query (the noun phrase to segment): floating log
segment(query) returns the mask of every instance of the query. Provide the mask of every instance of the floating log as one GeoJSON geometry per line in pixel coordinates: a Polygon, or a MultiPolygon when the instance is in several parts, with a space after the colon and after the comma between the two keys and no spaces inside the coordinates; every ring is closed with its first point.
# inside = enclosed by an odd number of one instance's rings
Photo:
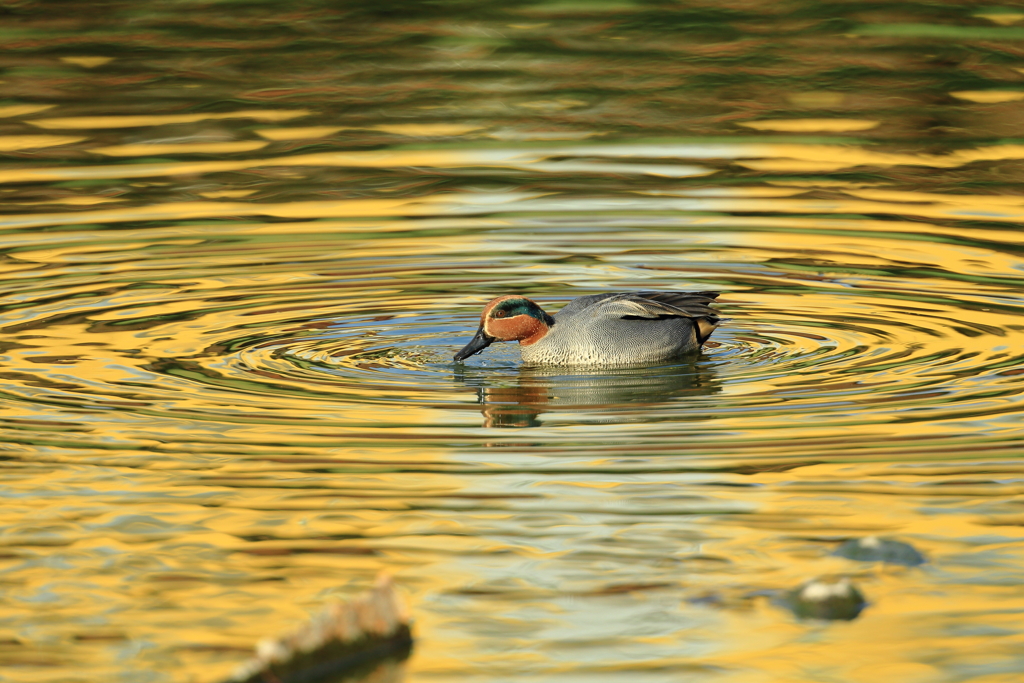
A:
{"type": "Polygon", "coordinates": [[[254,658],[238,667],[226,683],[322,683],[365,670],[383,660],[406,658],[413,644],[409,619],[390,577],[381,574],[372,589],[349,600],[332,602],[310,620],[293,631],[277,638],[268,638],[258,643],[254,658]]]}

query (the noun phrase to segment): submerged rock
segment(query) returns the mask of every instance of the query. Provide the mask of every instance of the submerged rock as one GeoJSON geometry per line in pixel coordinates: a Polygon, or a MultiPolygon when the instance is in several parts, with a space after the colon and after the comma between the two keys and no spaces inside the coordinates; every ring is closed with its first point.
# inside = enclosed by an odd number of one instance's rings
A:
{"type": "Polygon", "coordinates": [[[879,562],[907,566],[916,566],[927,562],[926,558],[910,544],[898,541],[869,536],[864,538],[847,540],[836,549],[834,554],[852,560],[867,562],[879,562]]]}
{"type": "Polygon", "coordinates": [[[829,620],[851,620],[857,617],[867,604],[862,594],[847,577],[837,579],[823,578],[813,580],[788,593],[784,601],[798,618],[829,620]]]}

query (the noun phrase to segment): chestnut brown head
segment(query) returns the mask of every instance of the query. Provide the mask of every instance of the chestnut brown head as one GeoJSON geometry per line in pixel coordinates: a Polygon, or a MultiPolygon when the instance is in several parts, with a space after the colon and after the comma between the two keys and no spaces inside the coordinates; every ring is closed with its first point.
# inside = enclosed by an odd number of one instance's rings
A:
{"type": "Polygon", "coordinates": [[[533,301],[521,296],[507,295],[493,300],[484,307],[479,328],[473,339],[454,356],[455,360],[460,361],[481,351],[495,341],[518,341],[524,345],[530,345],[544,336],[555,322],[553,318],[545,312],[533,301]]]}

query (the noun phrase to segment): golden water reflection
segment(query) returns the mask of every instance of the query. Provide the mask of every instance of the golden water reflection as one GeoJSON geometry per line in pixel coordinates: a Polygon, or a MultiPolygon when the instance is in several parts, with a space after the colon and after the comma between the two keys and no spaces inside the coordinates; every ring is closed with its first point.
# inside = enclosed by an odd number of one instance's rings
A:
{"type": "Polygon", "coordinates": [[[1021,546],[1022,285],[1020,93],[1024,67],[1013,13],[955,5],[631,6],[401,4],[395,11],[333,3],[171,6],[115,3],[103,17],[79,2],[48,9],[31,0],[9,8],[0,78],[0,233],[0,462],[4,475],[0,546],[0,681],[219,681],[265,636],[286,631],[331,597],[358,593],[382,570],[395,574],[416,618],[417,647],[406,668],[379,674],[407,681],[850,681],[1007,681],[1020,679],[1021,546]],[[648,289],[721,291],[722,324],[701,356],[661,367],[590,370],[524,368],[510,343],[454,364],[486,301],[506,292],[532,297],[551,313],[580,294],[648,289]],[[869,601],[856,621],[800,622],[778,597],[816,576],[849,576],[869,601]],[[911,568],[857,562],[832,554],[844,540],[876,536],[911,542],[929,561],[911,568]]]}

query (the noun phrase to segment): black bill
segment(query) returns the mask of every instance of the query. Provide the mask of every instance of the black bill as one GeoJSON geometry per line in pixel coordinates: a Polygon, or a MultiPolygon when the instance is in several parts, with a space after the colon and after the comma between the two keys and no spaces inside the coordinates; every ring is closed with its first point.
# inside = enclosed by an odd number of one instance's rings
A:
{"type": "Polygon", "coordinates": [[[497,339],[487,334],[481,325],[476,334],[468,344],[454,355],[454,360],[461,361],[481,351],[497,339]]]}

